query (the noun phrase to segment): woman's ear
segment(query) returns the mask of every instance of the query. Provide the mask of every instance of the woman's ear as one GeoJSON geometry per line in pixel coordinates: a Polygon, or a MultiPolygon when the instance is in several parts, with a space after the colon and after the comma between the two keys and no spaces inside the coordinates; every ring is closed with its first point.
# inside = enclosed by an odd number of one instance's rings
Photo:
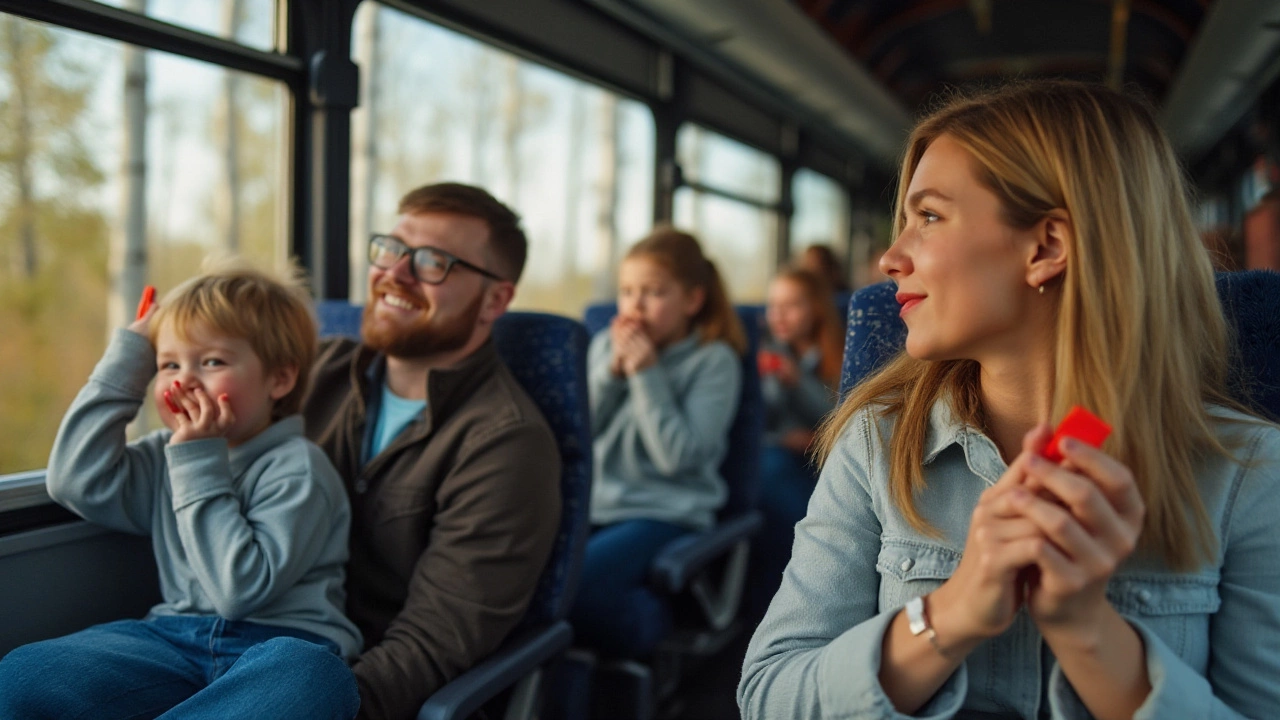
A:
{"type": "Polygon", "coordinates": [[[1060,277],[1067,270],[1067,258],[1070,246],[1070,241],[1074,236],[1074,228],[1069,214],[1063,209],[1054,209],[1038,222],[1033,231],[1034,248],[1027,266],[1027,281],[1033,287],[1040,287],[1060,277]]]}

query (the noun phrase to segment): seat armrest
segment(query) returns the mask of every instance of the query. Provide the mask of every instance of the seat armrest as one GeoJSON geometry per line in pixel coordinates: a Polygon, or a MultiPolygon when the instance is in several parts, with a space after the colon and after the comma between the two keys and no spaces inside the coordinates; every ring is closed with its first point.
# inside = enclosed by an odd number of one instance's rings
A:
{"type": "Polygon", "coordinates": [[[693,577],[713,561],[724,556],[740,542],[748,539],[758,532],[764,521],[759,511],[751,510],[722,521],[709,530],[680,538],[665,546],[655,557],[649,567],[649,582],[657,588],[672,595],[683,591],[693,577]]]}
{"type": "Polygon", "coordinates": [[[418,720],[465,720],[484,704],[568,648],[572,644],[573,631],[567,620],[558,620],[549,625],[524,632],[506,643],[482,662],[453,680],[431,696],[424,704],[417,716],[418,720]]]}

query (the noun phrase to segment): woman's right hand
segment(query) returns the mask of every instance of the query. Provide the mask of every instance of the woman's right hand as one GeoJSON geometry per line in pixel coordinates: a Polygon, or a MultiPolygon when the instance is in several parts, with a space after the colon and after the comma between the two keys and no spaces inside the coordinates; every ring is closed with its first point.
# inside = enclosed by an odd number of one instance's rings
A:
{"type": "Polygon", "coordinates": [[[1003,633],[1012,623],[1024,600],[1020,573],[1035,562],[1048,540],[1032,522],[1019,514],[1009,498],[1017,493],[1026,493],[1026,466],[1031,456],[1039,452],[1051,436],[1050,428],[1043,424],[1024,436],[1022,451],[995,485],[984,491],[972,514],[962,559],[951,577],[930,595],[929,608],[930,620],[943,646],[971,647],[986,639],[1003,633]]]}

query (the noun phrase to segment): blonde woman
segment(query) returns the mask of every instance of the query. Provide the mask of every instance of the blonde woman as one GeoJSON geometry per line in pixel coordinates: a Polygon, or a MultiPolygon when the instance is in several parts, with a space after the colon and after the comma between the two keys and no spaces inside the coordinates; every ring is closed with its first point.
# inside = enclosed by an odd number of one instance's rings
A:
{"type": "Polygon", "coordinates": [[[853,391],[819,435],[824,467],[781,585],[747,652],[738,700],[745,717],[1224,718],[1269,716],[1280,702],[1280,538],[1280,432],[1237,409],[1225,393],[1228,334],[1214,289],[1209,257],[1197,238],[1176,159],[1147,108],[1101,86],[1039,81],[954,100],[921,123],[910,137],[899,186],[895,241],[880,266],[895,281],[908,334],[904,353],[853,391]],[[1075,403],[1091,409],[1115,426],[1101,450],[1068,443],[1061,465],[1039,457],[1054,421],[1075,403]]]}

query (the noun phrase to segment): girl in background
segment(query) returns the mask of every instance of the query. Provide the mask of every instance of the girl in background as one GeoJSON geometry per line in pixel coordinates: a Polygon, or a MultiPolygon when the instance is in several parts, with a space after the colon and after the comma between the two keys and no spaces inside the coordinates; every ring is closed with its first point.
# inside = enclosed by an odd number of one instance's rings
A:
{"type": "Polygon", "coordinates": [[[765,518],[765,526],[755,542],[749,587],[749,615],[759,617],[776,590],[791,550],[794,525],[802,518],[817,479],[816,470],[806,455],[820,421],[834,405],[842,358],[843,329],[826,280],[810,271],[796,268],[783,270],[770,284],[765,317],[770,337],[762,345],[758,359],[766,417],[761,472],[761,509],[765,518]]]}
{"type": "Polygon", "coordinates": [[[667,604],[646,587],[645,579],[651,559],[665,544],[691,531],[709,528],[727,497],[727,485],[719,473],[741,389],[741,359],[746,339],[715,265],[705,257],[694,236],[661,227],[631,248],[619,268],[618,316],[591,343],[588,356],[589,389],[594,459],[594,472],[590,514],[593,531],[587,545],[582,584],[571,619],[582,642],[608,655],[631,657],[646,655],[670,629],[667,604]]]}

